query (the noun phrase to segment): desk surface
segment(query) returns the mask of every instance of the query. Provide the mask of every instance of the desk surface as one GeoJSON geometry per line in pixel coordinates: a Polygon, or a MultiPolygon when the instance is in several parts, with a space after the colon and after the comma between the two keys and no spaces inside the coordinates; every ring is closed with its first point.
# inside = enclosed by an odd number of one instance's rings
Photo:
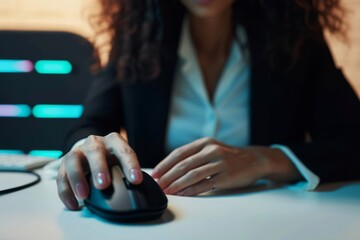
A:
{"type": "MultiPolygon", "coordinates": [[[[76,212],[65,210],[57,195],[55,179],[48,179],[44,177],[40,183],[30,188],[14,193],[0,196],[0,240],[53,239],[75,240],[82,239],[90,240],[95,239],[164,239],[169,240],[184,239],[229,240],[234,239],[249,240],[296,239],[319,240],[360,240],[360,183],[354,183],[323,186],[319,192],[298,192],[285,187],[264,189],[249,189],[218,196],[186,197],[168,196],[169,202],[168,210],[160,220],[139,224],[117,224],[105,221],[91,214],[86,208],[76,212]]],[[[32,176],[23,175],[12,173],[0,173],[0,188],[8,187],[12,183],[16,184],[31,180],[32,176]]]]}

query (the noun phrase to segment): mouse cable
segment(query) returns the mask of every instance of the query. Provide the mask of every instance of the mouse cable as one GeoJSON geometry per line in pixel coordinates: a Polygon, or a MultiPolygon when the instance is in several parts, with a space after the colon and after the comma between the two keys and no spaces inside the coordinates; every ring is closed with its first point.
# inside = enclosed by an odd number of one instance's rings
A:
{"type": "Polygon", "coordinates": [[[0,195],[3,195],[15,192],[32,186],[40,182],[41,180],[41,179],[40,175],[32,171],[16,170],[0,170],[0,174],[1,172],[14,173],[23,173],[32,175],[36,177],[36,179],[31,182],[27,183],[26,184],[15,187],[2,190],[0,190],[0,195]]]}

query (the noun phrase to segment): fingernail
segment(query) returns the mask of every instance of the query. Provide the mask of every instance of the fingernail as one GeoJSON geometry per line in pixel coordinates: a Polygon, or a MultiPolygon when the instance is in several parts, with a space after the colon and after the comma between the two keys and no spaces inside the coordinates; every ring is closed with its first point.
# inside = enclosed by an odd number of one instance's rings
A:
{"type": "Polygon", "coordinates": [[[167,189],[163,190],[165,194],[171,194],[171,190],[170,192],[169,188],[165,188],[167,189]]]}
{"type": "MultiPolygon", "coordinates": [[[[159,178],[157,182],[161,189],[163,189],[169,185],[166,186],[164,185],[162,180],[160,179],[159,178]]],[[[166,190],[168,190],[167,187],[166,190]]]]}
{"type": "Polygon", "coordinates": [[[82,199],[86,198],[86,191],[84,185],[80,183],[77,183],[75,187],[76,189],[76,194],[78,198],[82,199]]]}
{"type": "Polygon", "coordinates": [[[158,171],[155,169],[154,169],[151,174],[152,177],[154,178],[158,178],[158,171]]]}
{"type": "Polygon", "coordinates": [[[141,171],[138,169],[132,168],[134,169],[130,169],[130,177],[132,181],[135,181],[141,177],[141,171]]]}
{"type": "Polygon", "coordinates": [[[75,202],[75,200],[71,198],[67,200],[66,203],[67,207],[73,210],[77,209],[78,208],[78,204],[76,200],[75,202]]]}
{"type": "Polygon", "coordinates": [[[185,195],[185,191],[181,191],[175,194],[179,196],[184,196],[185,195]]]}
{"type": "Polygon", "coordinates": [[[97,184],[98,183],[100,185],[102,185],[106,183],[107,182],[107,178],[105,174],[106,173],[100,172],[96,175],[97,184]]]}

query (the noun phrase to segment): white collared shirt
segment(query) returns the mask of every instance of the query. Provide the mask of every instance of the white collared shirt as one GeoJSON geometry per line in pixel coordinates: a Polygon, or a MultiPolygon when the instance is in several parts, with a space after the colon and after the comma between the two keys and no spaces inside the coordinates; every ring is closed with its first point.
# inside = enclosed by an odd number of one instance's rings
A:
{"type": "MultiPolygon", "coordinates": [[[[172,94],[170,113],[170,119],[167,133],[166,148],[168,152],[176,148],[200,138],[205,137],[211,137],[221,142],[235,147],[248,145],[250,137],[249,128],[249,113],[250,99],[249,92],[250,66],[249,61],[241,51],[239,44],[234,41],[229,56],[214,93],[213,102],[209,99],[191,40],[187,20],[184,25],[178,52],[179,60],[176,70],[172,94]]],[[[245,42],[246,41],[244,31],[240,27],[238,33],[240,39],[245,42]]]]}
{"type": "MultiPolygon", "coordinates": [[[[238,41],[234,40],[232,44],[230,53],[219,80],[214,93],[213,101],[210,100],[205,87],[203,78],[196,55],[190,34],[188,18],[183,25],[178,52],[178,63],[176,67],[175,77],[173,87],[166,138],[166,148],[167,154],[179,147],[204,137],[211,137],[225,144],[235,147],[243,147],[249,145],[250,133],[250,90],[251,68],[249,52],[248,48],[240,46],[238,41]]],[[[282,145],[273,145],[274,148],[280,148],[294,164],[300,172],[306,181],[297,183],[297,189],[314,190],[319,183],[319,178],[306,167],[295,155],[290,149],[282,145]]],[[[239,42],[246,47],[247,39],[245,30],[239,25],[236,32],[239,42]]]]}

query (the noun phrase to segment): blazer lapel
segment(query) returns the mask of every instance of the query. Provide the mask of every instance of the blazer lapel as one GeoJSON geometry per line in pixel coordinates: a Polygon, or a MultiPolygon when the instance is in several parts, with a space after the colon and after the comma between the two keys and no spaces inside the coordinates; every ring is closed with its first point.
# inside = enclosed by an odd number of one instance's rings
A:
{"type": "Polygon", "coordinates": [[[183,12],[179,12],[172,17],[173,21],[164,22],[165,34],[161,54],[161,74],[157,79],[144,82],[140,82],[133,84],[127,84],[123,89],[125,114],[126,120],[125,125],[128,132],[128,139],[130,144],[137,154],[142,167],[153,167],[164,158],[165,150],[165,139],[168,119],[168,115],[170,104],[170,98],[172,90],[172,86],[177,60],[177,49],[179,42],[179,37],[183,16],[183,12]]]}
{"type": "Polygon", "coordinates": [[[271,94],[270,77],[270,72],[265,56],[268,35],[260,19],[252,19],[252,21],[246,26],[251,57],[251,72],[250,87],[251,85],[250,94],[250,144],[266,144],[266,133],[269,128],[267,120],[270,114],[270,108],[268,106],[271,100],[271,94]]]}

